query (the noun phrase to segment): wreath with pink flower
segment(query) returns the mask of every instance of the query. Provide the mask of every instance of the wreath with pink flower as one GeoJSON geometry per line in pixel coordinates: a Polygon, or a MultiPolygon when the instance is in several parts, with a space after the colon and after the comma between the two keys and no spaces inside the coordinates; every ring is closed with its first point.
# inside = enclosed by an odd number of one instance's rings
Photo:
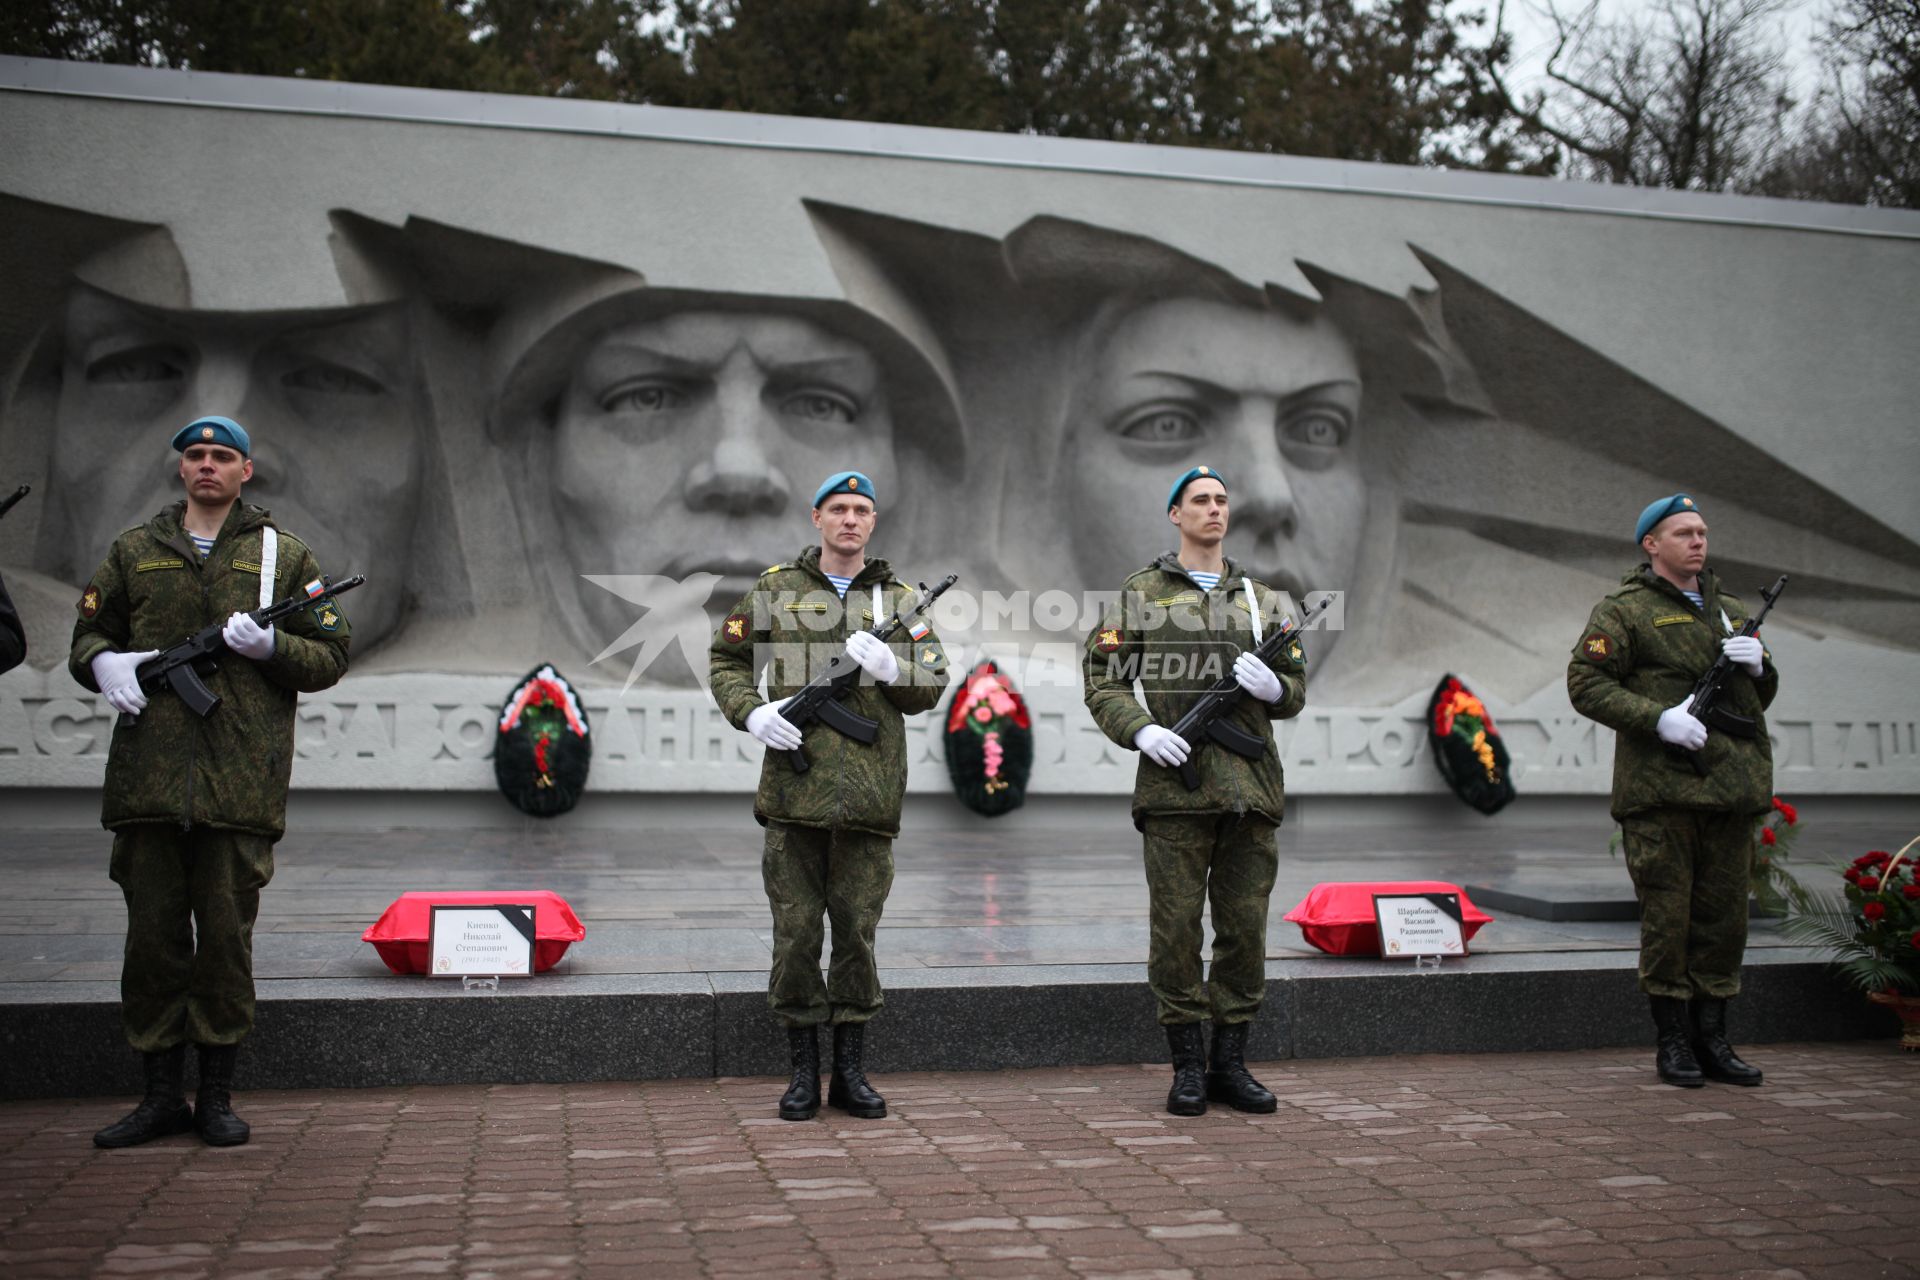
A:
{"type": "Polygon", "coordinates": [[[949,774],[957,796],[968,808],[989,817],[1003,814],[1023,805],[1032,764],[1031,719],[1026,705],[1008,677],[989,660],[976,665],[956,690],[948,709],[945,740],[949,774]]]}

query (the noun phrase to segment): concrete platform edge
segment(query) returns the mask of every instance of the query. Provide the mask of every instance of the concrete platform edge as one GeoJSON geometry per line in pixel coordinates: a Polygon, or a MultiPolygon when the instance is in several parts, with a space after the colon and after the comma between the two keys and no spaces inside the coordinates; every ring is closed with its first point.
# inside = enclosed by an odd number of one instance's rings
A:
{"type": "MultiPolygon", "coordinates": [[[[518,1083],[785,1074],[785,1035],[766,1012],[764,993],[733,975],[687,975],[638,990],[540,990],[452,999],[443,991],[375,998],[285,991],[265,983],[255,1031],[243,1047],[237,1084],[243,1089],[518,1083]]],[[[1650,1044],[1651,1026],[1628,956],[1595,954],[1538,965],[1490,965],[1416,974],[1371,962],[1294,964],[1269,980],[1266,1006],[1248,1046],[1252,1060],[1585,1049],[1650,1044]]],[[[998,1069],[1165,1061],[1165,1045],[1150,995],[1134,971],[1065,980],[1056,972],[986,985],[933,973],[889,991],[887,1008],[869,1029],[868,1062],[871,1072],[998,1069]]],[[[90,997],[52,1001],[0,996],[0,1099],[136,1094],[141,1086],[138,1058],[124,1045],[117,1004],[104,984],[91,984],[90,997]]],[[[1730,1007],[1731,1032],[1737,1044],[1890,1037],[1895,1020],[1840,984],[1826,964],[1800,957],[1761,956],[1748,962],[1743,996],[1730,1007]]]]}

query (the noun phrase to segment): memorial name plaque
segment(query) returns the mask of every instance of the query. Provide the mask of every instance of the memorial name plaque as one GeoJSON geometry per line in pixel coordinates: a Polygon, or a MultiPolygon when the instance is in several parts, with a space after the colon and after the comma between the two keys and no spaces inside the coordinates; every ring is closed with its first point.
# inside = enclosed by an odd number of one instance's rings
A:
{"type": "Polygon", "coordinates": [[[535,935],[535,907],[530,904],[492,904],[488,905],[434,905],[432,910],[429,940],[430,973],[435,976],[530,976],[535,935]]]}
{"type": "Polygon", "coordinates": [[[1381,955],[1385,958],[1436,956],[1459,956],[1467,954],[1459,895],[1446,893],[1420,893],[1400,895],[1373,895],[1373,903],[1378,927],[1381,955]]]}

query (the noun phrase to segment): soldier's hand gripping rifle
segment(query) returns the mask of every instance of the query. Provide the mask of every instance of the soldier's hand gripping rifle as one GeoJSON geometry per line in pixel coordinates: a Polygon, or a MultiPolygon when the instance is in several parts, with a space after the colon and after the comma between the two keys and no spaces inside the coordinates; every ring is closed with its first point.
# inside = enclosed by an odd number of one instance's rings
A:
{"type": "MultiPolygon", "coordinates": [[[[779,707],[780,715],[800,730],[816,719],[849,738],[871,746],[877,737],[878,723],[847,708],[839,698],[858,682],[862,667],[844,651],[834,655],[824,670],[779,707]]],[[[907,631],[957,579],[957,574],[950,574],[929,591],[922,582],[913,607],[903,612],[896,610],[888,619],[876,622],[869,632],[884,642],[903,631],[907,631]]],[[[795,774],[806,774],[811,766],[803,746],[784,753],[795,774]]]]}
{"type": "Polygon", "coordinates": [[[11,508],[29,494],[31,490],[31,486],[23,483],[15,492],[0,502],[0,517],[4,517],[11,508]]]}
{"type": "MultiPolygon", "coordinates": [[[[1727,683],[1736,666],[1723,650],[1713,664],[1697,681],[1687,703],[1687,711],[1711,730],[1718,730],[1732,737],[1749,740],[1757,737],[1758,727],[1754,719],[1734,713],[1721,706],[1727,683]]],[[[1754,636],[1786,584],[1787,576],[1782,574],[1771,589],[1761,590],[1762,605],[1736,634],[1745,637],[1754,636]]],[[[1705,777],[1708,770],[1699,753],[1671,745],[1668,751],[1692,768],[1696,775],[1705,777]]]]}
{"type": "MultiPolygon", "coordinates": [[[[134,673],[143,692],[152,697],[163,687],[171,688],[196,715],[206,718],[220,705],[221,698],[208,689],[202,678],[217,671],[218,659],[230,651],[222,635],[226,622],[216,622],[141,664],[134,673]]],[[[365,576],[357,574],[336,582],[323,576],[318,581],[320,589],[310,593],[306,591],[248,613],[263,629],[319,600],[340,594],[364,584],[365,576]]],[[[122,712],[117,722],[120,729],[137,726],[137,717],[122,712]]]]}
{"type": "MultiPolygon", "coordinates": [[[[1194,756],[1208,739],[1248,759],[1259,759],[1266,753],[1266,742],[1232,723],[1228,715],[1239,705],[1246,694],[1230,671],[1203,693],[1198,701],[1172,727],[1172,731],[1188,743],[1192,754],[1177,769],[1188,792],[1200,789],[1201,780],[1194,756]]],[[[1333,592],[1325,592],[1311,603],[1298,626],[1287,620],[1250,651],[1270,666],[1299,633],[1311,626],[1329,607],[1336,598],[1333,592]]]]}

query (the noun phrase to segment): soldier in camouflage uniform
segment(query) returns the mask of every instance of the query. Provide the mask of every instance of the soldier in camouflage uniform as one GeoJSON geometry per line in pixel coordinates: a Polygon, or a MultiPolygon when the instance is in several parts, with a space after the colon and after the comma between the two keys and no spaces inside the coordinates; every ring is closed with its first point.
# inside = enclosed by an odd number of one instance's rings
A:
{"type": "Polygon", "coordinates": [[[1170,1045],[1175,1074],[1166,1109],[1177,1115],[1202,1115],[1210,1098],[1247,1112],[1273,1112],[1276,1099],[1249,1074],[1243,1062],[1248,1029],[1263,996],[1268,905],[1278,866],[1275,833],[1284,812],[1284,784],[1270,722],[1298,715],[1305,705],[1305,656],[1296,641],[1274,669],[1252,654],[1254,609],[1267,630],[1284,622],[1276,594],[1221,553],[1228,520],[1227,488],[1216,470],[1202,465],[1182,475],[1168,496],[1169,518],[1179,530],[1180,548],[1132,576],[1087,641],[1082,661],[1086,704],[1104,733],[1117,744],[1141,751],[1131,811],[1143,835],[1151,919],[1149,980],[1170,1045]],[[1267,746],[1258,760],[1216,746],[1188,743],[1169,730],[1202,690],[1230,670],[1245,693],[1231,720],[1267,746]],[[1210,903],[1215,936],[1211,973],[1202,981],[1202,907],[1210,903]],[[1176,770],[1190,755],[1203,784],[1188,792],[1176,770]],[[1210,1016],[1214,1024],[1210,1061],[1199,1024],[1210,1016]],[[1144,708],[1133,693],[1136,677],[1147,695],[1144,708]]]}
{"type": "Polygon", "coordinates": [[[1656,1067],[1660,1080],[1682,1087],[1700,1087],[1707,1078],[1743,1085],[1760,1085],[1763,1073],[1741,1060],[1725,1040],[1726,1003],[1738,993],[1747,926],[1749,882],[1757,822],[1772,803],[1772,757],[1764,713],[1777,693],[1778,675],[1758,637],[1737,637],[1749,611],[1706,567],[1707,526],[1690,495],[1676,494],[1647,506],[1634,531],[1649,561],[1631,571],[1593,610],[1569,662],[1567,685],[1574,708],[1617,733],[1612,803],[1641,910],[1640,986],[1649,996],[1657,1033],[1656,1067]],[[1712,732],[1686,710],[1693,686],[1723,651],[1735,665],[1725,709],[1756,721],[1757,733],[1751,740],[1712,732]],[[1707,772],[1700,777],[1680,753],[1696,751],[1707,772]]]}
{"type": "MultiPolygon", "coordinates": [[[[252,1027],[254,1011],[251,940],[260,891],[273,875],[273,843],[283,834],[298,694],[333,686],[346,671],[350,628],[336,601],[323,595],[279,626],[262,628],[246,615],[259,607],[272,522],[266,511],[240,501],[241,484],[252,475],[249,438],[239,423],[213,416],[197,420],[174,437],[187,498],[119,536],[81,595],[70,654],[71,675],[135,721],[112,734],[103,793],[103,825],[114,832],[110,873],[127,900],[128,924],[122,980],[123,1017],[129,1041],[143,1055],[148,1091],[134,1112],[94,1136],[97,1146],[123,1147],[194,1128],[210,1146],[244,1143],[249,1127],[232,1112],[230,1094],[237,1045],[252,1027]],[[204,681],[221,704],[203,720],[169,690],[143,694],[134,670],[160,650],[221,621],[230,653],[204,681]],[[199,1077],[195,1108],[183,1095],[185,1044],[197,1045],[199,1077]]],[[[272,540],[272,599],[292,596],[322,575],[302,541],[276,529],[272,540]]]]}
{"type": "Polygon", "coordinates": [[[897,835],[907,775],[904,717],[934,708],[947,681],[945,652],[930,629],[889,646],[867,631],[911,602],[912,593],[883,560],[864,555],[878,513],[873,485],[862,473],[844,472],[829,478],[816,495],[812,518],[822,543],[768,569],[721,625],[709,650],[712,694],[727,720],[768,747],[755,804],[755,818],[766,828],[762,874],[773,917],[774,943],[768,1002],[788,1030],[793,1077],[778,1107],[781,1119],[809,1120],[820,1106],[817,1026],[832,1023],[834,1054],[828,1102],[857,1117],[885,1116],[885,1101],[864,1078],[864,1026],[883,1006],[875,956],[875,933],[893,877],[892,838],[897,835]],[[780,716],[778,707],[842,650],[861,664],[866,676],[840,700],[848,709],[878,723],[878,737],[867,746],[817,721],[802,731],[780,716]],[[832,921],[832,947],[828,978],[821,981],[822,916],[832,921]],[[803,742],[812,768],[796,774],[784,754],[803,742]],[[767,668],[767,699],[757,691],[762,667],[767,668]]]}

